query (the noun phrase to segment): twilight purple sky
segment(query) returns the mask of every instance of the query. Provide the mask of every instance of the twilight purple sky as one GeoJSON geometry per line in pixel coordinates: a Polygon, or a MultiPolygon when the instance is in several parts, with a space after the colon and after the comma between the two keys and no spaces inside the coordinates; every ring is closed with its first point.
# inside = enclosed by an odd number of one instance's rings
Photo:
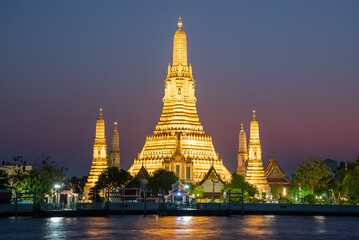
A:
{"type": "Polygon", "coordinates": [[[179,14],[181,15],[188,42],[188,58],[192,65],[196,84],[197,110],[206,134],[213,137],[214,146],[230,172],[235,171],[237,164],[238,132],[243,121],[248,136],[252,109],[256,110],[259,123],[264,165],[274,152],[282,168],[291,174],[298,163],[308,155],[340,161],[355,159],[359,154],[358,140],[359,132],[359,1],[214,1],[4,1],[0,1],[0,161],[11,161],[13,155],[23,155],[25,160],[31,161],[45,152],[61,165],[69,168],[68,176],[88,174],[92,159],[92,147],[98,110],[102,106],[106,125],[106,134],[109,146],[114,121],[119,122],[121,166],[127,170],[143,147],[146,135],[152,134],[161,114],[165,80],[168,62],[172,61],[172,43],[179,14]]]}

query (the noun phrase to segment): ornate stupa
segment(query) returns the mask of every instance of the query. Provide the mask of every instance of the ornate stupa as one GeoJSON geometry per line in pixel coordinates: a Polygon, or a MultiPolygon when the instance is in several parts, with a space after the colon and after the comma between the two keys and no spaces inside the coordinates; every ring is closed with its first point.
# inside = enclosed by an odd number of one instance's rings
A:
{"type": "Polygon", "coordinates": [[[150,175],[158,169],[166,169],[174,172],[178,175],[180,179],[196,183],[201,181],[212,165],[224,181],[230,180],[231,175],[222,162],[215,150],[210,136],[206,136],[204,132],[197,113],[195,91],[195,81],[192,74],[192,65],[187,63],[187,46],[186,33],[182,30],[183,24],[179,17],[178,28],[174,36],[173,47],[173,58],[172,67],[169,62],[167,77],[165,83],[165,93],[163,99],[163,108],[161,116],[153,135],[146,137],[146,141],[144,146],[138,157],[128,171],[135,176],[143,165],[150,175]]]}
{"type": "Polygon", "coordinates": [[[245,176],[246,166],[248,158],[246,134],[243,128],[243,124],[241,124],[241,130],[239,134],[239,145],[237,157],[238,161],[238,165],[237,172],[239,175],[245,176]]]}
{"type": "Polygon", "coordinates": [[[102,114],[102,109],[100,109],[100,115],[96,123],[96,130],[95,141],[93,147],[93,159],[91,169],[90,168],[90,173],[88,177],[87,182],[84,188],[85,196],[85,200],[88,201],[89,199],[90,188],[96,187],[95,186],[99,176],[102,172],[108,168],[107,149],[105,134],[105,125],[104,120],[102,114]]]}
{"type": "Polygon", "coordinates": [[[259,135],[259,125],[256,119],[255,111],[253,111],[253,119],[250,125],[250,137],[248,147],[248,162],[246,171],[245,180],[257,187],[260,192],[270,192],[270,188],[268,184],[264,173],[262,160],[261,159],[261,147],[259,135]]]}
{"type": "Polygon", "coordinates": [[[110,151],[109,164],[111,167],[115,167],[120,168],[120,158],[119,139],[119,134],[117,128],[117,122],[115,122],[114,125],[114,130],[112,136],[111,147],[110,151]]]}

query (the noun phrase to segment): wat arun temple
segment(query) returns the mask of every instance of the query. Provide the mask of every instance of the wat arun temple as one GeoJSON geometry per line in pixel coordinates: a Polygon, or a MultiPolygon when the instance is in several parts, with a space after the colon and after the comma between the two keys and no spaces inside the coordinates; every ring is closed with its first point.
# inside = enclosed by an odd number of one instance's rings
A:
{"type": "MultiPolygon", "coordinates": [[[[135,176],[144,168],[150,176],[158,169],[165,169],[174,172],[183,182],[190,182],[198,184],[209,173],[210,169],[214,169],[217,175],[225,182],[230,182],[231,174],[225,166],[215,150],[211,136],[206,135],[197,113],[195,91],[195,80],[192,73],[192,66],[187,60],[187,40],[181,19],[179,17],[178,29],[175,33],[173,43],[173,62],[168,64],[168,72],[164,86],[163,109],[160,119],[152,135],[147,137],[143,148],[128,171],[131,175],[135,176]]],[[[260,192],[270,192],[261,158],[261,146],[259,138],[259,125],[254,111],[250,127],[250,135],[248,147],[243,125],[239,135],[238,164],[237,173],[245,177],[245,180],[257,187],[260,192]]],[[[116,125],[113,133],[110,153],[108,157],[105,136],[105,126],[101,111],[96,126],[96,136],[93,151],[93,159],[89,177],[85,187],[85,195],[88,196],[90,188],[94,187],[101,172],[111,166],[120,167],[119,138],[116,125]]]]}

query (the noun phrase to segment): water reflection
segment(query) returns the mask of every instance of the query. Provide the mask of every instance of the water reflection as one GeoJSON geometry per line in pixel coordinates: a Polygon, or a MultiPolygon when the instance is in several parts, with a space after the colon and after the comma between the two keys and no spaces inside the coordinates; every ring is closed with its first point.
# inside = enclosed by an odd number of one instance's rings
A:
{"type": "Polygon", "coordinates": [[[315,221],[315,226],[316,226],[315,228],[317,232],[321,234],[326,233],[326,228],[325,223],[326,217],[324,216],[313,216],[313,217],[315,221]]]}
{"type": "Polygon", "coordinates": [[[273,226],[275,222],[275,216],[270,216],[256,215],[254,216],[244,216],[243,219],[241,227],[241,231],[247,232],[246,233],[250,236],[259,236],[270,235],[272,234],[273,226]]]}
{"type": "Polygon", "coordinates": [[[251,215],[249,216],[215,217],[187,217],[127,216],[63,218],[34,219],[30,218],[8,219],[0,219],[1,235],[1,239],[121,239],[180,239],[266,239],[320,239],[324,238],[337,239],[359,239],[359,231],[357,227],[359,224],[359,218],[351,217],[347,217],[273,216],[251,215]]]}
{"type": "Polygon", "coordinates": [[[62,235],[64,234],[63,228],[64,224],[63,225],[64,219],[63,217],[51,217],[53,218],[48,218],[46,222],[45,227],[44,234],[45,232],[45,238],[56,239],[61,239],[67,236],[62,235]]]}

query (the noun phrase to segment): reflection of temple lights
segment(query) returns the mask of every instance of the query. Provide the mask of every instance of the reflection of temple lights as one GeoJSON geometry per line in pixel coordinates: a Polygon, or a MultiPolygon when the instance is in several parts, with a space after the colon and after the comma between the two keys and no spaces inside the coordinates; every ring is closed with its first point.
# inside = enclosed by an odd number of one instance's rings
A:
{"type": "Polygon", "coordinates": [[[63,217],[53,217],[49,219],[51,220],[50,221],[53,223],[57,223],[61,221],[62,219],[63,221],[63,217]]]}
{"type": "Polygon", "coordinates": [[[44,231],[48,234],[44,237],[46,238],[53,239],[59,239],[64,236],[63,235],[62,229],[64,225],[64,218],[62,217],[51,217],[53,218],[49,218],[46,222],[46,231],[44,231]]]}
{"type": "Polygon", "coordinates": [[[286,188],[284,186],[283,191],[283,196],[286,196],[286,188]]]}
{"type": "Polygon", "coordinates": [[[192,220],[192,216],[185,216],[183,217],[182,218],[183,222],[186,223],[191,221],[192,220]]]}

